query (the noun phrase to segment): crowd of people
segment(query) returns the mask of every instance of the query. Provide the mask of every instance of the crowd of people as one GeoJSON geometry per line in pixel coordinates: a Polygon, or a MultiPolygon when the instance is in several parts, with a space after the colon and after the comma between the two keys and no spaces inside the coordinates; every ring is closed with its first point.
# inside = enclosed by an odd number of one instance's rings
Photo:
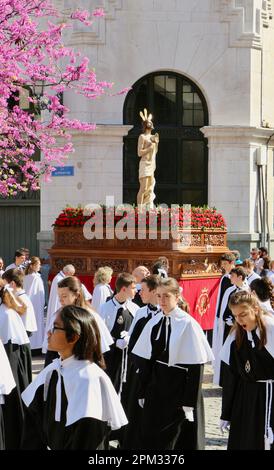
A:
{"type": "Polygon", "coordinates": [[[205,421],[202,390],[203,368],[206,363],[212,363],[214,370],[213,382],[222,387],[221,432],[229,430],[228,449],[273,449],[274,406],[272,398],[274,375],[274,322],[273,299],[274,264],[268,257],[267,250],[262,247],[252,249],[249,259],[242,261],[239,253],[228,252],[221,257],[220,264],[223,271],[219,286],[213,335],[212,348],[199,324],[192,316],[180,286],[174,278],[168,276],[169,264],[165,257],[158,258],[151,268],[139,266],[131,273],[122,272],[117,276],[114,291],[111,286],[113,271],[108,265],[100,267],[94,277],[94,287],[92,295],[78,278],[72,265],[65,265],[51,282],[49,298],[45,295],[47,279],[41,277],[41,261],[37,256],[30,257],[27,248],[16,249],[14,262],[5,269],[3,258],[0,261],[0,449],[51,449],[55,450],[84,449],[110,449],[110,441],[115,441],[120,449],[138,450],[199,450],[205,447],[205,421]],[[32,355],[42,351],[45,355],[44,369],[32,380],[32,355]]]}

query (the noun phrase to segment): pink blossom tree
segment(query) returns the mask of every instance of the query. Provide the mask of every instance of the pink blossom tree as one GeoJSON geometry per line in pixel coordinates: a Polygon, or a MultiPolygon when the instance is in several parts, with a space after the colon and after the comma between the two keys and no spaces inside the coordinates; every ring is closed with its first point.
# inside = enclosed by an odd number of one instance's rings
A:
{"type": "Polygon", "coordinates": [[[91,23],[90,18],[104,15],[103,9],[97,9],[90,14],[86,11],[79,10],[64,13],[56,10],[49,0],[0,0],[0,196],[11,197],[19,192],[39,189],[39,181],[42,175],[48,181],[54,165],[63,164],[69,153],[73,151],[72,139],[70,131],[74,129],[83,130],[92,130],[96,125],[69,118],[69,109],[62,104],[62,94],[66,89],[90,99],[94,99],[104,94],[113,85],[107,82],[97,81],[95,71],[89,67],[89,60],[62,43],[62,35],[65,29],[71,27],[71,21],[80,21],[88,27],[91,23]],[[29,106],[28,111],[19,105],[23,95],[29,106]],[[41,152],[41,162],[34,161],[34,155],[37,150],[41,152]]]}

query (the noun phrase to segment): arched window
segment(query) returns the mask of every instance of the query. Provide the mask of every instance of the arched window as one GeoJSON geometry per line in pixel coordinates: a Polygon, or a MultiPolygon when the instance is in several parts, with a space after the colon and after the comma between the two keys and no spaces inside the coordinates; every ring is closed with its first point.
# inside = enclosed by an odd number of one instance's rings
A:
{"type": "Polygon", "coordinates": [[[208,159],[207,142],[200,130],[200,128],[208,124],[208,113],[205,100],[201,92],[196,85],[187,78],[179,74],[168,72],[158,72],[144,77],[135,84],[126,97],[124,108],[124,124],[135,126],[124,139],[123,190],[123,200],[127,203],[136,203],[139,186],[138,174],[139,160],[137,153],[137,146],[138,136],[142,131],[139,111],[146,107],[153,115],[154,126],[160,137],[159,149],[156,159],[156,186],[155,190],[156,198],[155,203],[203,205],[207,203],[208,159]]]}

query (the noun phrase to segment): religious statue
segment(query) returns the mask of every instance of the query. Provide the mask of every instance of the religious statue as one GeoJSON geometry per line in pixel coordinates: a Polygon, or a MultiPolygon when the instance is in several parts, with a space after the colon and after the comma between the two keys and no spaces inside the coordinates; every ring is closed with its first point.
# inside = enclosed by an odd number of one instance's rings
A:
{"type": "Polygon", "coordinates": [[[153,202],[155,198],[154,190],[155,182],[154,174],[156,167],[156,155],[158,150],[159,138],[158,132],[152,135],[152,131],[154,128],[152,120],[152,114],[148,114],[147,109],[144,109],[144,112],[140,111],[140,115],[142,119],[143,131],[138,140],[138,156],[140,157],[139,170],[139,180],[140,186],[137,198],[137,204],[149,208],[153,208],[154,206],[153,202]]]}

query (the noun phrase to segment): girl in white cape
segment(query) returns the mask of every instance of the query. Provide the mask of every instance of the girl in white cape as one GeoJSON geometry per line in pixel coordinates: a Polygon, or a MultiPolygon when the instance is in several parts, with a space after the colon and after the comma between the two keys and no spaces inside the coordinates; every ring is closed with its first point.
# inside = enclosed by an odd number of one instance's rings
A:
{"type": "Polygon", "coordinates": [[[22,445],[22,449],[83,450],[105,449],[110,429],[117,429],[128,423],[119,399],[110,380],[103,370],[104,362],[100,345],[100,333],[94,318],[88,311],[80,307],[70,305],[61,309],[55,318],[54,323],[48,335],[48,349],[59,352],[60,358],[56,359],[44,369],[22,394],[22,398],[26,406],[24,431],[22,445]]]}
{"type": "MultiPolygon", "coordinates": [[[[1,363],[0,372],[0,450],[5,450],[5,435],[4,416],[4,412],[6,399],[16,387],[15,380],[14,380],[10,365],[7,356],[1,340],[0,341],[0,365],[1,363]]],[[[17,420],[15,420],[13,424],[15,428],[17,420]]]]}
{"type": "Polygon", "coordinates": [[[203,404],[201,392],[201,384],[203,373],[203,365],[213,359],[211,349],[199,324],[188,314],[177,306],[180,296],[180,290],[177,281],[171,278],[162,279],[160,286],[157,289],[159,305],[163,312],[156,315],[147,323],[133,349],[132,353],[146,360],[140,361],[140,378],[141,384],[139,404],[143,409],[143,413],[140,432],[142,449],[171,450],[175,449],[186,450],[202,449],[204,445],[204,421],[203,404]]]}

